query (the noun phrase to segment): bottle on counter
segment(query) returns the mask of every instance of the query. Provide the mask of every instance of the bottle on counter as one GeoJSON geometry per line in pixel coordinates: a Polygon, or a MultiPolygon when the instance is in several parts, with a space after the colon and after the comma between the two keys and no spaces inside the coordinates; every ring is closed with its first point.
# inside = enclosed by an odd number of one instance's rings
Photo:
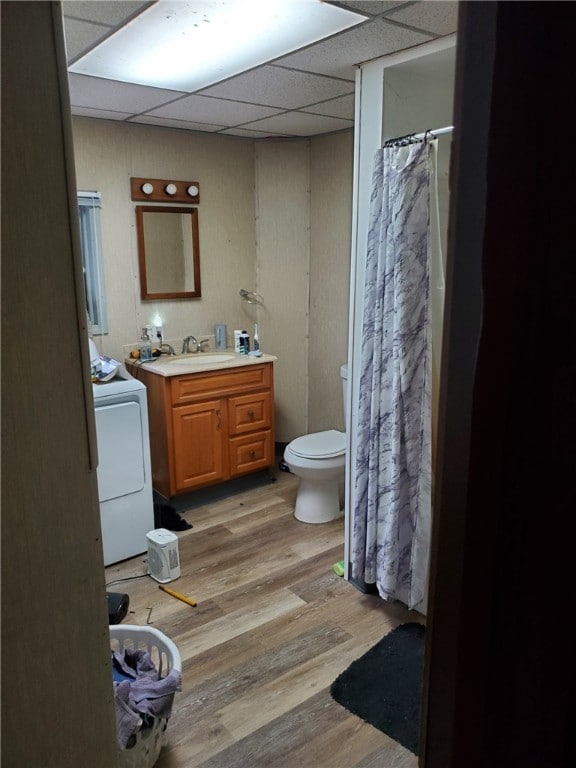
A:
{"type": "Polygon", "coordinates": [[[247,331],[243,330],[240,335],[240,354],[244,355],[248,355],[250,351],[250,339],[249,335],[247,331]]]}
{"type": "Polygon", "coordinates": [[[148,334],[146,327],[142,327],[142,331],[140,345],[140,361],[147,361],[153,359],[152,348],[151,340],[148,334]]]}
{"type": "Polygon", "coordinates": [[[258,352],[260,349],[258,331],[258,326],[255,322],[254,326],[253,343],[253,348],[254,352],[258,352]]]}

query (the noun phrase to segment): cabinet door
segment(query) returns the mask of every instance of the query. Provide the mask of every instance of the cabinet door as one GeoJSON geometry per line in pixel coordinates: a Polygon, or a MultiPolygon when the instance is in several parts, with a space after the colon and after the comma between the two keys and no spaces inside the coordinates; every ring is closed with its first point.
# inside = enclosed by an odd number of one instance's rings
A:
{"type": "Polygon", "coordinates": [[[226,473],[224,444],[226,431],[225,418],[225,404],[220,400],[213,400],[176,408],[172,410],[174,450],[174,471],[176,490],[181,491],[213,483],[224,478],[226,473]]]}

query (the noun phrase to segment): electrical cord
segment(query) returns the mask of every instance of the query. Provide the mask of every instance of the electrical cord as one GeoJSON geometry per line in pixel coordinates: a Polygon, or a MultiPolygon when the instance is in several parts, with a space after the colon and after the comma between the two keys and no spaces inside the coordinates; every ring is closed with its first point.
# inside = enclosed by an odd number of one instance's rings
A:
{"type": "Polygon", "coordinates": [[[147,573],[136,576],[126,577],[122,578],[106,583],[106,587],[129,580],[137,579],[147,577],[150,575],[147,573]]]}

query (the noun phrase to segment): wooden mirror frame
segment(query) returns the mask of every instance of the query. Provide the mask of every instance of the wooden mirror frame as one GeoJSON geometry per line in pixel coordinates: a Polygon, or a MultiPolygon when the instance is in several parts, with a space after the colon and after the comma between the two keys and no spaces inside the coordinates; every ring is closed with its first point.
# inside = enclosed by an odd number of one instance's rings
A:
{"type": "Polygon", "coordinates": [[[190,298],[201,298],[199,237],[198,230],[198,208],[192,208],[161,206],[147,206],[136,206],[136,217],[138,252],[141,294],[141,300],[148,300],[190,298]],[[192,246],[191,262],[194,279],[194,289],[190,291],[158,292],[149,292],[146,265],[147,265],[144,220],[144,215],[162,213],[186,214],[190,216],[192,234],[191,238],[192,246]]]}

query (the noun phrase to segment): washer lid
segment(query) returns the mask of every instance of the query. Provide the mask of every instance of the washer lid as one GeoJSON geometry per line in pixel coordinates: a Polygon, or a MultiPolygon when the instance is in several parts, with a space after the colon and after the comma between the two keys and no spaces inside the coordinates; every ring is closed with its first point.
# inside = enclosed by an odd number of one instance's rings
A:
{"type": "Polygon", "coordinates": [[[335,430],[327,430],[320,432],[314,433],[297,438],[290,443],[290,449],[294,454],[303,458],[329,458],[339,456],[346,452],[346,433],[335,430]]]}
{"type": "Polygon", "coordinates": [[[146,388],[143,382],[134,378],[126,369],[122,364],[117,374],[114,378],[107,382],[96,383],[92,383],[93,396],[95,400],[113,395],[123,394],[131,392],[145,390],[146,388]]]}

